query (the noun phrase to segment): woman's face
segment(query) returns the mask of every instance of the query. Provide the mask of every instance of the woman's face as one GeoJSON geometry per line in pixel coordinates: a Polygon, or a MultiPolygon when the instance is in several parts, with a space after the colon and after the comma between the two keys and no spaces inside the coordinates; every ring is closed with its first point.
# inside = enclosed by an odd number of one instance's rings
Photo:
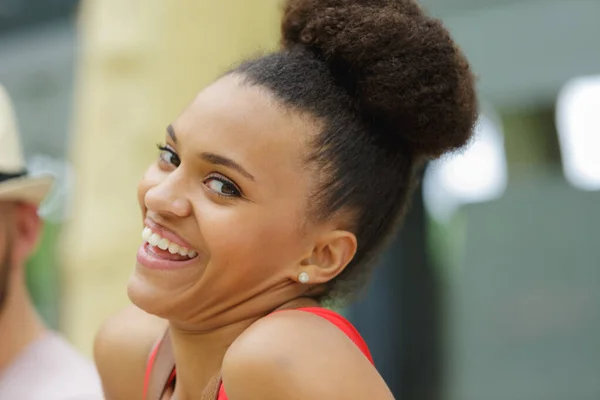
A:
{"type": "Polygon", "coordinates": [[[277,306],[302,295],[308,286],[296,282],[303,264],[310,258],[319,229],[305,219],[312,181],[303,159],[306,154],[308,139],[318,131],[315,123],[281,107],[262,88],[240,84],[240,77],[230,75],[219,80],[201,92],[193,102],[168,129],[156,162],[149,167],[138,188],[138,196],[145,227],[137,264],[128,289],[131,300],[146,311],[192,327],[204,326],[216,316],[236,318],[267,312],[277,306]]]}

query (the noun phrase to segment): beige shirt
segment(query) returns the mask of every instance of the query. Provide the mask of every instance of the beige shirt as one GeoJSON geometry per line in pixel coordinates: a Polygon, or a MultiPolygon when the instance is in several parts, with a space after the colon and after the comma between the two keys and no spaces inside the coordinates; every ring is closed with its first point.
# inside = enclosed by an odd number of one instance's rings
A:
{"type": "Polygon", "coordinates": [[[49,333],[42,338],[29,345],[8,368],[0,372],[0,400],[100,400],[104,399],[99,378],[92,362],[82,356],[60,336],[54,333],[49,333]]]}

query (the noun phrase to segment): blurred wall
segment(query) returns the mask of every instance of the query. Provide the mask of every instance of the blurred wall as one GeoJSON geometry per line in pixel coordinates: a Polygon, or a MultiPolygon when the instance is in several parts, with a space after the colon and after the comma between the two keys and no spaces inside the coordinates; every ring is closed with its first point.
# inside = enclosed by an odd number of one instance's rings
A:
{"type": "Polygon", "coordinates": [[[278,37],[279,8],[276,0],[180,1],[134,1],[105,0],[82,2],[79,23],[81,47],[75,97],[76,117],[70,153],[77,175],[71,218],[63,236],[62,251],[65,273],[63,304],[63,329],[77,347],[90,355],[94,334],[105,318],[127,304],[126,284],[134,264],[142,227],[136,196],[137,181],[145,169],[156,157],[155,143],[163,138],[165,128],[185,105],[208,83],[242,57],[249,56],[274,46],[278,37]]]}
{"type": "Polygon", "coordinates": [[[464,206],[446,226],[446,239],[453,251],[440,254],[440,248],[435,249],[447,292],[444,302],[444,340],[445,382],[444,399],[468,400],[597,399],[600,393],[597,337],[599,332],[600,298],[598,290],[598,223],[597,218],[598,193],[577,190],[565,181],[561,168],[561,158],[555,123],[556,96],[566,81],[576,76],[599,73],[600,62],[597,40],[600,35],[600,2],[595,0],[422,0],[433,12],[442,17],[468,56],[478,77],[480,97],[499,113],[503,127],[509,179],[508,188],[501,198],[464,206]]]}
{"type": "Polygon", "coordinates": [[[464,49],[479,79],[479,88],[481,96],[500,108],[534,107],[554,105],[559,90],[568,79],[579,75],[596,74],[600,65],[600,53],[598,49],[600,1],[596,0],[420,0],[420,2],[434,14],[442,18],[458,42],[464,49]]]}

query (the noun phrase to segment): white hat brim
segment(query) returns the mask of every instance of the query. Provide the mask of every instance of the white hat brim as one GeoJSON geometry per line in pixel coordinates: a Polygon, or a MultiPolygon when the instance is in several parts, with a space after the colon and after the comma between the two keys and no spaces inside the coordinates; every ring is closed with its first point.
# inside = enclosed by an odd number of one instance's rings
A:
{"type": "Polygon", "coordinates": [[[24,176],[24,177],[12,179],[6,181],[0,182],[0,201],[21,201],[34,204],[34,205],[39,206],[51,190],[55,180],[53,176],[42,176],[36,177],[24,176]]]}

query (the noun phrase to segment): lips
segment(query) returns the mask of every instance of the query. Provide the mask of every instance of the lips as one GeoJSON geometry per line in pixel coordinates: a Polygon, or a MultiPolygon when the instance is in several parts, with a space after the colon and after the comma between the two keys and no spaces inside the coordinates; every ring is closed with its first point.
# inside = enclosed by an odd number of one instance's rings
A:
{"type": "Polygon", "coordinates": [[[184,245],[185,242],[174,234],[155,224],[151,224],[153,227],[147,226],[142,230],[142,238],[145,242],[139,247],[137,258],[138,262],[142,265],[152,269],[172,269],[184,267],[193,263],[198,256],[198,252],[184,245]],[[163,237],[168,235],[169,238],[163,237]]]}
{"type": "MultiPolygon", "coordinates": [[[[162,250],[162,253],[168,253],[172,255],[179,255],[183,257],[190,258],[196,257],[198,253],[196,251],[188,249],[187,247],[180,245],[168,239],[163,237],[159,234],[152,231],[150,227],[145,227],[142,233],[142,239],[146,242],[151,246],[157,250],[162,250]]],[[[156,253],[161,254],[161,251],[156,253]]]]}

